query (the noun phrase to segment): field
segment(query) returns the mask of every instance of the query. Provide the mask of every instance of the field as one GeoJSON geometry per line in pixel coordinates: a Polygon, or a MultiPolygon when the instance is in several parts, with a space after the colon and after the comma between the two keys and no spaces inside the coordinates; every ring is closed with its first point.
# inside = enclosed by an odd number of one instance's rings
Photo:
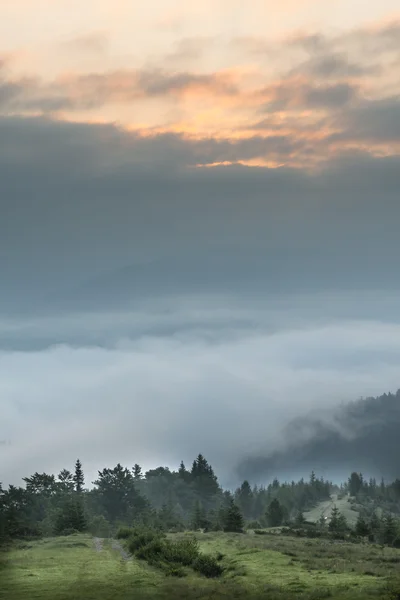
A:
{"type": "Polygon", "coordinates": [[[386,593],[388,581],[400,571],[400,550],[332,541],[288,537],[270,533],[266,535],[244,534],[198,533],[201,551],[214,554],[221,553],[225,574],[218,580],[207,579],[188,569],[186,577],[179,579],[168,576],[142,562],[127,556],[120,543],[113,540],[100,540],[87,535],[78,535],[46,539],[29,543],[19,543],[0,555],[0,598],[7,600],[137,600],[149,598],[156,599],[232,599],[236,598],[282,600],[317,600],[327,598],[343,600],[400,598],[400,595],[386,593]]]}
{"type": "Polygon", "coordinates": [[[354,527],[358,517],[358,512],[352,509],[347,495],[340,499],[337,495],[332,495],[331,499],[324,502],[320,502],[317,506],[304,514],[306,520],[313,522],[317,522],[321,516],[329,518],[333,507],[336,506],[340,512],[346,519],[349,525],[354,527]]]}

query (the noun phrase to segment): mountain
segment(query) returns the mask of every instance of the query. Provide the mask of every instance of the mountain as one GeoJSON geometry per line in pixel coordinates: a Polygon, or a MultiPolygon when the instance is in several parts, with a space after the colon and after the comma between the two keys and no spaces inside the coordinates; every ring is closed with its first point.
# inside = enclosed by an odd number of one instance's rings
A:
{"type": "Polygon", "coordinates": [[[362,399],[341,407],[327,419],[314,419],[310,416],[290,423],[284,433],[288,442],[285,450],[266,456],[250,457],[238,466],[237,470],[240,477],[261,481],[276,476],[290,478],[295,475],[305,476],[313,470],[317,473],[327,476],[337,475],[339,479],[347,476],[352,471],[363,472],[365,476],[381,477],[390,480],[400,477],[400,389],[395,393],[386,393],[378,397],[362,399]]]}
{"type": "MultiPolygon", "coordinates": [[[[106,271],[95,277],[89,274],[78,284],[65,286],[64,282],[55,284],[52,293],[45,292],[33,302],[28,290],[19,296],[21,301],[26,297],[29,309],[44,313],[63,311],[99,311],[130,308],[147,299],[191,295],[271,295],[305,293],[317,293],[321,291],[362,290],[369,289],[370,275],[374,260],[361,255],[339,256],[337,252],[321,254],[315,252],[310,248],[292,248],[288,240],[281,249],[268,250],[255,245],[251,247],[221,245],[212,245],[183,254],[170,254],[148,262],[136,263],[106,271]],[[349,269],[343,270],[343,259],[349,269]]],[[[377,277],[382,274],[382,281],[375,281],[375,289],[398,290],[397,282],[386,280],[384,269],[374,268],[377,277]]]]}

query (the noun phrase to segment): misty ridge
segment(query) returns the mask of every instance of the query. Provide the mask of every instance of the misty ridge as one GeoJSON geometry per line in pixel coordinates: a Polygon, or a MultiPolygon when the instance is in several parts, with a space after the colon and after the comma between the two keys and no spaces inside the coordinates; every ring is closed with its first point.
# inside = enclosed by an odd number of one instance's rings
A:
{"type": "Polygon", "coordinates": [[[372,397],[351,402],[333,410],[323,418],[313,418],[312,414],[296,419],[285,426],[285,434],[289,440],[287,449],[280,452],[273,452],[267,457],[254,457],[244,460],[238,469],[238,473],[252,475],[257,481],[262,473],[291,475],[306,472],[310,467],[337,480],[341,479],[346,471],[356,469],[356,464],[367,476],[394,478],[398,476],[399,469],[398,458],[400,450],[400,438],[398,434],[400,423],[400,389],[395,393],[386,393],[376,398],[372,397]]]}
{"type": "MultiPolygon", "coordinates": [[[[157,464],[161,455],[165,465],[174,465],[182,456],[195,455],[199,448],[205,448],[224,485],[235,486],[244,476],[261,485],[275,476],[301,477],[317,466],[323,475],[339,479],[354,467],[376,475],[396,476],[394,459],[384,463],[369,451],[362,461],[357,449],[354,465],[338,453],[352,435],[364,436],[364,416],[352,417],[352,426],[344,406],[361,395],[367,396],[398,387],[398,363],[400,359],[400,326],[391,318],[388,323],[376,319],[377,305],[385,304],[394,314],[397,295],[365,294],[364,319],[356,318],[360,294],[328,294],[266,297],[232,296],[175,296],[136,303],[131,310],[57,313],[49,316],[3,317],[0,322],[1,350],[0,373],[4,387],[3,418],[0,427],[0,438],[11,441],[0,453],[3,483],[15,483],[40,461],[46,470],[57,471],[60,456],[79,451],[93,479],[99,458],[106,464],[128,461],[133,454],[148,468],[157,464]],[[311,450],[319,440],[335,451],[311,450]],[[293,442],[298,444],[291,458],[293,442]],[[316,455],[321,464],[313,464],[316,455]]],[[[379,419],[384,423],[390,420],[383,407],[379,419]]]]}

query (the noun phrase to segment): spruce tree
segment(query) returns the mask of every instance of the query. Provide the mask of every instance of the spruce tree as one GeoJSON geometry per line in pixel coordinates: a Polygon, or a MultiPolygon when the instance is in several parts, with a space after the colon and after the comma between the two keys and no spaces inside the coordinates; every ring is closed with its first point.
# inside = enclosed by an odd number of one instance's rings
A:
{"type": "Polygon", "coordinates": [[[136,481],[142,479],[143,475],[142,474],[142,470],[140,465],[136,463],[133,468],[132,470],[133,472],[133,476],[136,481]]]}
{"type": "Polygon", "coordinates": [[[191,526],[194,530],[203,529],[207,529],[210,525],[206,512],[202,504],[199,500],[196,500],[194,504],[191,520],[191,526]]]}
{"type": "Polygon", "coordinates": [[[394,541],[395,541],[399,534],[399,529],[397,521],[393,517],[390,513],[385,515],[382,521],[382,536],[384,544],[392,545],[394,541]]]}
{"type": "Polygon", "coordinates": [[[305,524],[306,520],[304,516],[304,514],[302,510],[299,510],[295,518],[295,523],[297,526],[301,526],[305,524]]]}
{"type": "Polygon", "coordinates": [[[365,537],[369,535],[371,531],[369,524],[367,522],[364,517],[360,514],[357,519],[357,521],[355,527],[355,532],[358,536],[363,537],[365,537]]]}
{"type": "Polygon", "coordinates": [[[332,510],[331,514],[331,518],[328,527],[331,532],[340,533],[346,531],[348,528],[347,522],[345,518],[338,509],[335,504],[332,510]]]}
{"type": "Polygon", "coordinates": [[[280,503],[276,497],[271,502],[268,507],[266,513],[266,517],[269,527],[276,527],[281,526],[284,519],[285,513],[283,506],[280,503]]]}
{"type": "Polygon", "coordinates": [[[75,491],[80,494],[83,490],[84,482],[84,476],[82,468],[82,464],[78,458],[75,465],[75,473],[73,478],[75,485],[75,491]]]}
{"type": "Polygon", "coordinates": [[[225,532],[231,532],[242,533],[244,525],[244,520],[239,508],[232,499],[227,509],[225,509],[223,517],[223,528],[225,532]]]}

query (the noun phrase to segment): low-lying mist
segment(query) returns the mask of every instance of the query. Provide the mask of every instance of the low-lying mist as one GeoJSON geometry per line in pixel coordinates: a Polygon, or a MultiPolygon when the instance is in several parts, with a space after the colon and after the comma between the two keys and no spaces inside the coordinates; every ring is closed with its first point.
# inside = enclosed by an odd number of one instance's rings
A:
{"type": "MultiPolygon", "coordinates": [[[[0,472],[3,483],[20,483],[20,478],[39,469],[52,473],[68,466],[78,455],[85,465],[88,485],[94,479],[99,466],[113,466],[118,462],[130,467],[137,461],[146,469],[161,464],[175,468],[181,459],[188,462],[201,451],[212,463],[222,484],[232,486],[238,483],[237,465],[255,457],[267,457],[288,447],[295,437],[313,437],[315,430],[304,426],[304,419],[317,417],[329,423],[332,409],[363,396],[375,395],[399,388],[400,324],[381,321],[364,311],[362,319],[357,319],[357,298],[349,302],[328,296],[324,298],[268,299],[246,302],[226,298],[178,299],[157,302],[121,313],[66,314],[49,318],[1,321],[0,392],[2,403],[0,439],[8,442],[0,446],[0,472]],[[288,433],[288,425],[297,419],[303,420],[302,427],[288,433]]],[[[259,469],[247,474],[254,483],[261,483],[272,474],[259,469]]]]}

